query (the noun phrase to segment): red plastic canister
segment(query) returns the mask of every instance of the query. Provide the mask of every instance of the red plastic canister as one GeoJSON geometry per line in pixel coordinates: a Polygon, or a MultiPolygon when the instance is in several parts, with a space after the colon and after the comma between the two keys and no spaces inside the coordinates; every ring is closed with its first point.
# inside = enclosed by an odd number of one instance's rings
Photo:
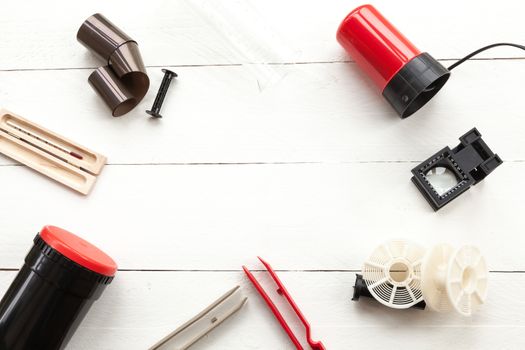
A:
{"type": "Polygon", "coordinates": [[[363,5],[353,10],[342,22],[337,32],[337,39],[353,59],[376,84],[385,98],[402,118],[406,118],[418,110],[432,98],[448,80],[451,72],[426,52],[421,52],[371,5],[363,5]]]}

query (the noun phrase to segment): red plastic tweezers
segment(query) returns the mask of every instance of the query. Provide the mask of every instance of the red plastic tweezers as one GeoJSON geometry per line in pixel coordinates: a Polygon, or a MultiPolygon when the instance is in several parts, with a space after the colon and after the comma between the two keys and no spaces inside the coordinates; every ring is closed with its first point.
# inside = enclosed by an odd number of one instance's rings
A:
{"type": "MultiPolygon", "coordinates": [[[[278,287],[277,291],[279,294],[284,296],[295,312],[305,327],[307,341],[312,350],[326,350],[325,346],[319,341],[314,341],[311,337],[311,326],[280,280],[270,265],[260,257],[258,257],[259,259],[266,268],[278,287]]],[[[294,333],[274,303],[249,269],[243,265],[243,269],[250,280],[273,313],[298,350],[305,350],[294,333]]]]}

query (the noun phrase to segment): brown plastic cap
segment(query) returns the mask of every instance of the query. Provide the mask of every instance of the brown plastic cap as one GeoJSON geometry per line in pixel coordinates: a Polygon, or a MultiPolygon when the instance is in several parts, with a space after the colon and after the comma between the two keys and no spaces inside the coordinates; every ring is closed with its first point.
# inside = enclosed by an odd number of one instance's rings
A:
{"type": "Polygon", "coordinates": [[[77,32],[77,40],[87,48],[92,51],[105,61],[108,61],[112,53],[123,44],[127,42],[134,41],[130,37],[101,14],[97,13],[86,19],[77,32]]]}
{"type": "Polygon", "coordinates": [[[90,75],[88,80],[90,84],[110,108],[113,116],[118,117],[130,111],[142,100],[149,88],[149,79],[137,43],[101,14],[95,14],[87,19],[81,26],[77,34],[77,40],[87,48],[105,61],[107,65],[99,68],[90,75]]]}
{"type": "Polygon", "coordinates": [[[109,66],[104,66],[97,69],[89,76],[88,81],[90,84],[112,111],[112,115],[116,117],[123,115],[133,109],[137,104],[132,94],[122,82],[114,73],[109,66]]]}
{"type": "Polygon", "coordinates": [[[138,46],[135,42],[129,42],[119,47],[111,56],[109,59],[109,65],[115,73],[123,82],[134,96],[138,103],[142,100],[149,88],[149,80],[139,51],[138,46]]]}

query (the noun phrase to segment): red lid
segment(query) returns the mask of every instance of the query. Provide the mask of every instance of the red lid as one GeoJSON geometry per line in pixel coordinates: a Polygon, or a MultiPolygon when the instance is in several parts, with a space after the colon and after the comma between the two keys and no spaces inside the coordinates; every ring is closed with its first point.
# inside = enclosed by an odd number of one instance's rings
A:
{"type": "Polygon", "coordinates": [[[107,276],[112,277],[117,270],[117,266],[113,259],[92,244],[73,234],[63,229],[53,226],[48,225],[43,228],[40,233],[40,237],[51,247],[66,257],[78,264],[94,272],[107,276]]]}
{"type": "Polygon", "coordinates": [[[353,10],[342,22],[337,31],[337,39],[355,61],[367,74],[376,84],[382,91],[397,72],[407,63],[421,53],[418,49],[383,16],[376,8],[371,5],[363,5],[353,10]]]}

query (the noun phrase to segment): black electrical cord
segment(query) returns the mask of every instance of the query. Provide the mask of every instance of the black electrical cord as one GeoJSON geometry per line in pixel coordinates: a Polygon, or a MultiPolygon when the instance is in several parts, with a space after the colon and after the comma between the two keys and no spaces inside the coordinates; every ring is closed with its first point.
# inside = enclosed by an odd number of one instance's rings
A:
{"type": "Polygon", "coordinates": [[[474,56],[484,51],[495,47],[502,46],[508,46],[515,47],[520,49],[525,50],[525,46],[523,45],[516,44],[512,43],[496,43],[481,48],[469,54],[455,63],[448,67],[448,70],[451,70],[468,60],[474,56]]]}

